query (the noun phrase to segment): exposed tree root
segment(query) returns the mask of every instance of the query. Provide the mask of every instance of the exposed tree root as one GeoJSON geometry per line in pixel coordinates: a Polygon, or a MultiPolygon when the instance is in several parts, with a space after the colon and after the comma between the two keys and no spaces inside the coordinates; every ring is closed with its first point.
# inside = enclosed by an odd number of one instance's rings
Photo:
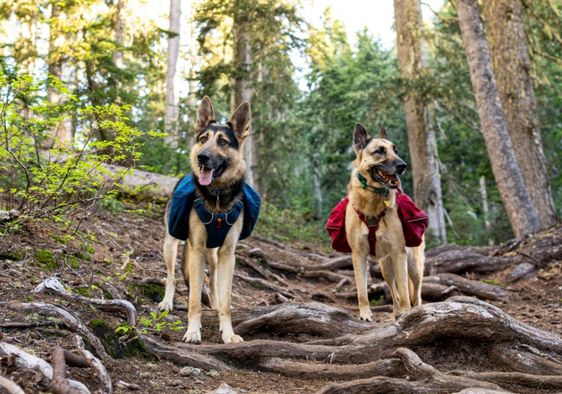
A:
{"type": "Polygon", "coordinates": [[[21,387],[11,380],[7,378],[0,375],[0,388],[6,390],[8,394],[25,394],[25,393],[21,387]]]}
{"type": "MultiPolygon", "coordinates": [[[[431,301],[441,301],[453,296],[463,295],[468,296],[474,296],[486,300],[502,300],[506,299],[509,293],[502,288],[485,283],[464,278],[458,275],[445,273],[423,278],[422,289],[422,298],[431,301]]],[[[385,282],[375,282],[368,287],[368,295],[372,298],[379,296],[384,296],[388,302],[392,302],[387,286],[385,282]]],[[[356,290],[336,293],[336,296],[351,299],[356,299],[357,295],[356,290]]]]}
{"type": "Polygon", "coordinates": [[[435,276],[425,277],[424,280],[425,283],[439,283],[448,286],[453,286],[460,291],[463,295],[476,297],[487,300],[502,300],[508,298],[508,292],[500,287],[477,281],[471,280],[455,274],[443,273],[435,276]]]}
{"type": "Polygon", "coordinates": [[[491,357],[505,367],[517,372],[528,373],[539,375],[550,375],[554,374],[562,376],[562,361],[546,353],[528,345],[522,345],[514,346],[508,343],[500,343],[492,348],[490,352],[491,357]]]}
{"type": "Polygon", "coordinates": [[[102,394],[111,394],[113,390],[111,379],[109,374],[102,362],[98,359],[90,352],[85,348],[84,343],[82,339],[79,335],[74,335],[74,342],[80,354],[84,359],[88,366],[92,367],[96,372],[100,381],[100,388],[98,392],[102,394]]]}
{"type": "Polygon", "coordinates": [[[274,372],[297,377],[328,377],[341,380],[355,379],[348,382],[328,384],[320,393],[397,392],[402,393],[501,392],[503,387],[542,387],[550,389],[562,389],[562,338],[517,321],[495,306],[474,298],[458,296],[443,302],[416,307],[404,314],[394,323],[376,324],[359,322],[341,311],[318,304],[281,305],[238,312],[233,319],[239,323],[236,329],[249,341],[231,345],[211,344],[195,345],[183,343],[165,344],[153,337],[141,337],[151,352],[179,364],[223,370],[233,366],[274,372]],[[411,349],[424,348],[441,342],[442,351],[458,352],[457,341],[465,341],[473,352],[481,352],[479,358],[490,358],[502,366],[502,371],[444,373],[430,365],[430,355],[426,363],[411,349]],[[266,331],[283,336],[315,333],[325,338],[299,343],[276,340],[250,340],[253,333],[261,334],[266,331]],[[477,343],[486,346],[470,347],[477,343]],[[450,341],[451,349],[445,348],[450,341]]]}
{"type": "Polygon", "coordinates": [[[305,271],[302,273],[302,277],[309,278],[321,278],[326,280],[332,282],[340,283],[342,281],[345,283],[352,283],[352,278],[348,276],[334,272],[326,270],[314,270],[310,271],[305,271]]]}
{"type": "Polygon", "coordinates": [[[81,367],[85,366],[85,361],[80,357],[64,350],[58,346],[53,352],[53,367],[46,361],[36,356],[30,354],[11,344],[0,342],[0,355],[4,357],[9,356],[13,357],[15,366],[19,369],[29,369],[40,373],[46,386],[53,392],[58,393],[90,393],[87,387],[80,382],[65,378],[66,360],[73,365],[81,367]]]}
{"type": "Polygon", "coordinates": [[[282,287],[269,282],[269,281],[259,278],[255,278],[251,277],[235,272],[234,277],[245,281],[246,282],[259,287],[270,290],[274,292],[279,293],[286,297],[290,298],[294,298],[295,296],[294,294],[286,289],[286,287],[282,287]]]}
{"type": "Polygon", "coordinates": [[[109,300],[105,300],[86,297],[66,291],[62,283],[55,277],[51,277],[44,280],[41,284],[37,286],[34,292],[40,293],[38,292],[48,291],[58,295],[68,301],[75,301],[95,305],[104,310],[114,311],[116,310],[125,312],[128,320],[128,324],[132,326],[136,326],[137,317],[137,313],[136,309],[132,303],[126,300],[119,299],[109,300]]]}
{"type": "Polygon", "coordinates": [[[222,371],[233,369],[223,362],[214,357],[200,354],[190,351],[184,351],[175,344],[171,345],[166,344],[161,341],[149,336],[140,336],[140,338],[150,352],[159,358],[168,360],[182,366],[190,366],[209,370],[212,369],[222,371]]]}
{"type": "Polygon", "coordinates": [[[310,363],[278,358],[272,358],[264,360],[260,364],[261,368],[288,376],[293,376],[311,378],[320,377],[342,379],[354,379],[365,378],[373,376],[389,376],[391,377],[402,376],[404,372],[401,361],[397,358],[389,358],[363,364],[338,364],[310,363]]]}
{"type": "Polygon", "coordinates": [[[353,266],[352,264],[351,255],[345,255],[343,256],[337,257],[318,264],[304,266],[304,271],[313,271],[324,270],[331,271],[344,268],[348,268],[353,266]]]}
{"type": "Polygon", "coordinates": [[[85,337],[94,349],[100,358],[105,361],[112,361],[112,359],[106,351],[98,337],[97,337],[72,313],[56,305],[38,302],[24,303],[13,301],[7,303],[9,309],[20,311],[32,311],[43,315],[56,317],[61,319],[70,330],[79,334],[85,337]]]}
{"type": "Polygon", "coordinates": [[[236,326],[235,331],[241,335],[267,331],[284,332],[292,334],[305,334],[326,337],[334,337],[343,335],[348,333],[365,331],[369,328],[369,324],[354,319],[342,310],[318,303],[311,303],[307,304],[285,304],[280,307],[276,307],[272,311],[253,318],[244,320],[236,326]]]}

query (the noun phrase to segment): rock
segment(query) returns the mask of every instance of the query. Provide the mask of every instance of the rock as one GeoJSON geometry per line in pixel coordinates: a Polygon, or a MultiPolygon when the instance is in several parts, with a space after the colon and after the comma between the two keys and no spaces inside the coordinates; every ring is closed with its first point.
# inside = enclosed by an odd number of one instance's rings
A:
{"type": "Polygon", "coordinates": [[[188,366],[184,366],[186,367],[181,368],[179,372],[179,375],[182,376],[200,376],[203,374],[203,370],[202,369],[188,366]]]}
{"type": "Polygon", "coordinates": [[[226,383],[223,382],[217,389],[211,392],[213,394],[236,394],[240,392],[236,390],[226,383]]]}
{"type": "Polygon", "coordinates": [[[214,370],[210,370],[206,373],[209,377],[216,378],[220,377],[220,373],[218,371],[214,370]]]}

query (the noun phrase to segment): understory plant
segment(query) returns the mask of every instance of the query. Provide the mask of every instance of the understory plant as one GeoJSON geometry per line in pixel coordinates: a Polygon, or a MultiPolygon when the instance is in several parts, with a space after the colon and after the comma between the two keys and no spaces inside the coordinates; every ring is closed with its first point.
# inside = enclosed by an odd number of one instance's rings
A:
{"type": "Polygon", "coordinates": [[[139,158],[138,150],[140,131],[130,125],[128,115],[130,108],[113,104],[96,106],[81,102],[58,80],[51,78],[45,81],[36,81],[29,75],[15,75],[3,67],[0,71],[0,209],[15,212],[7,227],[20,225],[31,220],[49,220],[62,224],[68,229],[75,228],[92,213],[100,200],[116,191],[116,186],[129,169],[113,165],[125,163],[130,169],[139,158]],[[72,129],[72,136],[65,141],[57,141],[56,135],[64,126],[72,129]],[[65,98],[55,105],[49,101],[47,92],[53,92],[65,98]]]}

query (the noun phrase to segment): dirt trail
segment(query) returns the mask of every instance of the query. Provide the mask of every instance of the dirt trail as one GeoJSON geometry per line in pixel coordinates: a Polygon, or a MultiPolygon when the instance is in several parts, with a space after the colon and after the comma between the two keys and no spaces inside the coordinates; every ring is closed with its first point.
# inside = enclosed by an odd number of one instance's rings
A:
{"type": "MultiPolygon", "coordinates": [[[[223,382],[242,392],[270,393],[315,392],[329,383],[350,380],[339,377],[312,377],[257,371],[254,365],[243,359],[238,363],[227,360],[235,369],[228,371],[207,371],[191,370],[148,354],[139,341],[120,339],[114,330],[125,321],[123,314],[104,311],[82,302],[64,300],[53,294],[33,294],[32,290],[47,277],[57,275],[67,289],[87,297],[110,299],[118,296],[130,300],[137,308],[144,333],[170,345],[180,340],[185,330],[187,315],[185,308],[186,287],[177,269],[178,286],[175,301],[177,308],[167,316],[159,317],[155,307],[164,293],[159,281],[166,276],[161,254],[163,229],[159,215],[160,207],[156,207],[151,215],[132,213],[101,213],[84,223],[81,234],[71,239],[56,234],[49,224],[37,224],[0,238],[0,341],[13,344],[48,361],[55,345],[74,350],[73,337],[57,318],[46,319],[34,313],[24,314],[8,308],[7,301],[40,301],[60,305],[76,314],[102,341],[115,360],[106,364],[117,393],[129,391],[120,381],[138,385],[138,391],[147,393],[204,392],[218,388],[223,382]],[[29,323],[29,327],[8,327],[15,323],[29,323]]],[[[309,245],[284,245],[258,237],[253,237],[238,246],[237,274],[234,280],[233,306],[235,323],[243,321],[253,311],[282,304],[307,303],[320,303],[347,311],[352,316],[357,316],[352,270],[343,262],[342,267],[306,273],[301,267],[316,266],[338,258],[317,252],[309,245]]],[[[482,276],[471,274],[466,277],[505,287],[508,295],[505,299],[491,302],[516,319],[559,335],[562,334],[562,290],[561,261],[554,261],[542,268],[538,273],[513,285],[504,286],[506,272],[482,276]]],[[[449,370],[466,362],[475,370],[487,370],[486,361],[463,360],[473,349],[460,350],[457,357],[440,353],[437,341],[434,346],[419,346],[415,349],[423,360],[431,359],[434,367],[449,370]]],[[[292,327],[289,333],[266,324],[256,329],[249,329],[244,339],[280,340],[299,344],[328,340],[324,334],[314,335],[292,327]]],[[[357,323],[358,333],[369,328],[391,326],[393,321],[375,268],[373,282],[378,283],[371,292],[375,321],[366,328],[357,323]]],[[[0,355],[0,374],[9,376],[29,392],[36,392],[42,388],[41,378],[27,370],[17,370],[10,359],[0,355]]],[[[215,311],[204,310],[203,345],[220,344],[215,311]]],[[[92,389],[98,386],[96,375],[86,369],[70,367],[68,376],[85,384],[92,389]]],[[[458,342],[459,350],[470,346],[465,342],[458,342]]],[[[536,387],[535,392],[549,392],[536,387]]]]}

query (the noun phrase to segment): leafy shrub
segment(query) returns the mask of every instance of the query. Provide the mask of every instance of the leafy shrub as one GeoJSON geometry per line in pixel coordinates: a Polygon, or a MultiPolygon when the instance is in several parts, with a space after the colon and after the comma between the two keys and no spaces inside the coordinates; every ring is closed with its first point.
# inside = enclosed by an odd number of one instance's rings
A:
{"type": "Polygon", "coordinates": [[[20,213],[15,223],[20,223],[34,219],[47,219],[70,226],[77,219],[79,224],[115,186],[128,170],[118,170],[110,165],[123,162],[132,165],[139,157],[137,140],[141,133],[136,129],[128,125],[128,107],[115,105],[92,106],[81,103],[58,81],[52,79],[42,82],[37,82],[27,75],[20,76],[0,70],[0,188],[2,208],[15,209],[20,213]],[[74,133],[73,143],[59,143],[50,148],[54,132],[72,116],[74,133]],[[67,99],[64,103],[55,105],[47,102],[47,87],[55,89],[67,99]]]}

